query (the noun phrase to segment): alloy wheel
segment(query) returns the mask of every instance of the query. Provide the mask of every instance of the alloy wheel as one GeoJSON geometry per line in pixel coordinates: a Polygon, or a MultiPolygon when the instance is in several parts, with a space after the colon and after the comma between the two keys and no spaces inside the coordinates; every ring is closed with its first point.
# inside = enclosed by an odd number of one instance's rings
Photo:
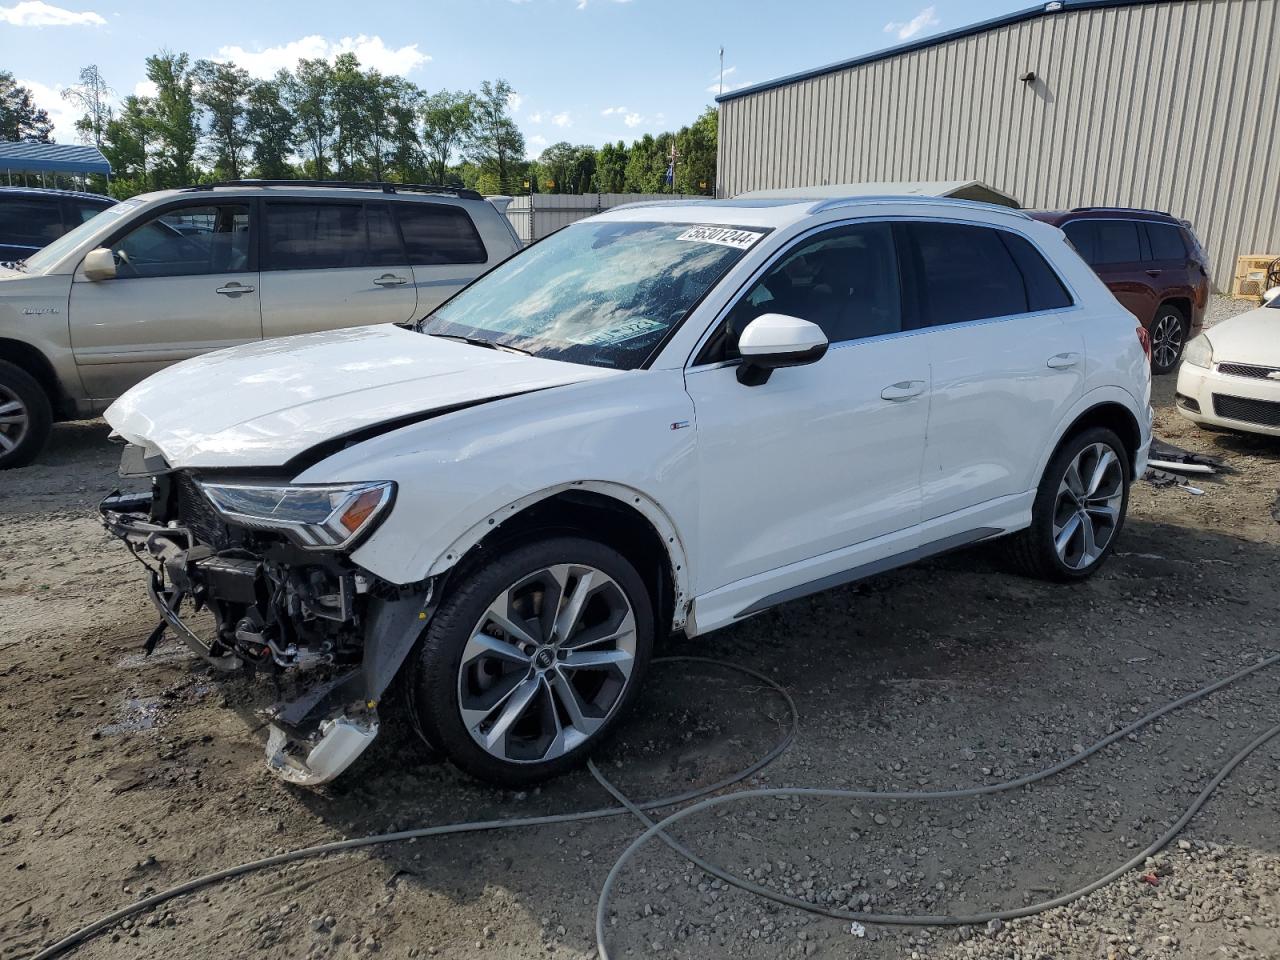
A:
{"type": "Polygon", "coordinates": [[[631,603],[617,582],[597,568],[576,564],[557,564],[524,577],[494,599],[474,627],[462,654],[458,672],[458,701],[463,723],[473,740],[491,755],[506,762],[531,763],[551,761],[577,748],[599,731],[623,698],[635,664],[636,625],[631,603]]]}
{"type": "Polygon", "coordinates": [[[1124,496],[1124,471],[1118,455],[1111,447],[1103,443],[1093,443],[1082,449],[1070,463],[1060,484],[1053,514],[1053,535],[1056,552],[1066,566],[1075,570],[1084,570],[1096,562],[1106,550],[1118,527],[1124,496]]]}
{"type": "Polygon", "coordinates": [[[1157,321],[1151,339],[1153,357],[1157,366],[1162,369],[1168,369],[1176,362],[1183,348],[1183,329],[1181,317],[1172,313],[1164,313],[1157,321]]]}
{"type": "Polygon", "coordinates": [[[24,439],[29,428],[30,414],[23,400],[14,392],[0,384],[0,454],[5,454],[14,450],[24,439]]]}

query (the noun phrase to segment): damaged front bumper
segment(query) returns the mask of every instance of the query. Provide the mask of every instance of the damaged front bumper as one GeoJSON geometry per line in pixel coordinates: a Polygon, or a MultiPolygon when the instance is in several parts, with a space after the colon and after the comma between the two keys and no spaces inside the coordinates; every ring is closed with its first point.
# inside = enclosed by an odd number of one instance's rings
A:
{"type": "Polygon", "coordinates": [[[266,749],[269,770],[289,782],[313,786],[333,780],[354,762],[378,734],[378,704],[428,620],[433,608],[434,582],[402,586],[388,584],[354,565],[342,552],[301,551],[280,537],[209,521],[207,514],[184,523],[186,508],[171,489],[174,481],[161,477],[150,495],[111,495],[99,505],[104,526],[140,559],[148,572],[148,593],[162,620],[147,642],[148,653],[168,630],[218,670],[270,671],[287,694],[265,711],[270,726],[266,749]],[[184,609],[211,612],[214,624],[211,636],[199,632],[184,609]]]}

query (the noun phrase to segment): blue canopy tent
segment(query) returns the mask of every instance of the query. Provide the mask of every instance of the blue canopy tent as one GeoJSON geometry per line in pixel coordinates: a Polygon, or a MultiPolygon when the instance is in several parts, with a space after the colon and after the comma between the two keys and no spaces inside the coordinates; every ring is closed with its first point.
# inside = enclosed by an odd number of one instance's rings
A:
{"type": "Polygon", "coordinates": [[[33,173],[40,174],[42,186],[45,174],[54,174],[55,184],[58,175],[85,176],[99,174],[109,178],[111,170],[109,162],[95,146],[68,145],[51,143],[0,141],[0,169],[5,172],[6,182],[12,186],[14,172],[25,175],[33,173]]]}

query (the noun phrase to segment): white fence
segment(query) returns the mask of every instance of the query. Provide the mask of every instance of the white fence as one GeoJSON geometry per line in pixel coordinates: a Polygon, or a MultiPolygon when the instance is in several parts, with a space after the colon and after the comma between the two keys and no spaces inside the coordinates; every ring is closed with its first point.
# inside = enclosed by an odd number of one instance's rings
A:
{"type": "Polygon", "coordinates": [[[707,199],[703,197],[667,194],[613,193],[592,193],[581,195],[557,194],[535,194],[514,197],[505,212],[521,240],[526,243],[540,239],[573,222],[623,204],[655,200],[688,199],[707,199]]]}

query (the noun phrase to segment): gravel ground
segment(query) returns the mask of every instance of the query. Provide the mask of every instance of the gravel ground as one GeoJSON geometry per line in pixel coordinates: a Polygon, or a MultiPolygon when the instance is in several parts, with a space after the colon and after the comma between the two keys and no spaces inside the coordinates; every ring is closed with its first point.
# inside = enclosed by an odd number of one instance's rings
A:
{"type": "MultiPolygon", "coordinates": [[[[390,730],[343,781],[314,793],[285,786],[265,772],[255,706],[271,696],[260,684],[214,680],[170,641],[145,660],[139,646],[154,624],[137,568],[92,520],[92,505],[112,487],[115,455],[101,423],[61,425],[42,464],[0,476],[0,957],[23,956],[110,909],[193,875],[297,846],[400,827],[598,807],[608,800],[585,772],[521,795],[483,788],[427,757],[403,731],[390,730]]],[[[1172,411],[1172,376],[1157,381],[1158,434],[1177,444],[1227,457],[1234,472],[1202,482],[1204,496],[1138,484],[1118,555],[1089,583],[1064,588],[1002,573],[995,549],[969,550],[793,604],[675,648],[763,669],[793,694],[801,712],[798,742],[752,784],[928,790],[1000,782],[1047,766],[1164,702],[1280,650],[1280,528],[1269,512],[1280,488],[1280,442],[1196,430],[1172,411]]],[[[1178,711],[1052,780],[1014,792],[954,803],[761,800],[738,802],[683,822],[674,833],[708,858],[799,898],[861,910],[944,913],[1020,907],[1081,885],[1134,855],[1175,820],[1225,760],[1280,718],[1276,667],[1178,711]]],[[[1176,841],[1146,867],[1071,905],[1016,922],[950,929],[851,925],[764,903],[699,873],[657,844],[643,851],[619,880],[609,932],[614,955],[761,960],[778,957],[904,958],[1280,957],[1280,739],[1241,765],[1176,841]]],[[[170,903],[83,946],[82,957],[592,957],[595,897],[613,861],[640,829],[619,819],[385,846],[252,875],[170,903]]],[[[717,667],[656,665],[636,716],[602,755],[602,769],[636,800],[673,793],[744,767],[776,740],[786,711],[773,693],[717,667]]],[[[1218,300],[1215,320],[1241,308],[1218,300]]]]}

